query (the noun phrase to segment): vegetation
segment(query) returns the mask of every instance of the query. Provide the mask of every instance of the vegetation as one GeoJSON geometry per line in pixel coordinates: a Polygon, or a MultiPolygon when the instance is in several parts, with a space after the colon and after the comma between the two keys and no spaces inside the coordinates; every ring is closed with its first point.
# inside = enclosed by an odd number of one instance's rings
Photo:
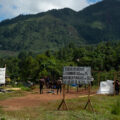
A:
{"type": "MultiPolygon", "coordinates": [[[[20,119],[25,120],[29,119],[30,120],[34,120],[32,119],[39,120],[48,120],[46,119],[53,120],[84,120],[119,120],[120,118],[120,114],[115,115],[111,113],[112,109],[112,105],[113,107],[115,103],[116,105],[116,99],[119,99],[120,97],[120,96],[100,96],[96,95],[98,96],[92,96],[91,99],[92,104],[94,109],[94,113],[87,110],[83,110],[84,107],[86,103],[87,99],[88,98],[78,98],[67,100],[66,101],[67,104],[69,108],[69,111],[58,111],[56,110],[59,104],[60,104],[60,100],[58,101],[51,101],[43,103],[41,101],[41,104],[39,106],[35,107],[25,108],[21,110],[19,110],[13,111],[15,110],[9,111],[4,111],[2,107],[0,109],[0,117],[4,118],[6,120],[14,120],[12,119],[18,120],[20,119]]],[[[117,108],[119,108],[118,106],[117,108]]]]}
{"type": "Polygon", "coordinates": [[[47,12],[41,13],[34,15],[21,15],[13,19],[9,20],[2,21],[0,24],[0,50],[16,51],[18,52],[22,50],[29,50],[33,52],[39,53],[43,53],[47,50],[53,50],[53,51],[57,49],[62,48],[72,42],[73,43],[78,46],[81,46],[85,44],[97,44],[103,41],[119,41],[120,39],[120,31],[119,27],[120,21],[120,13],[118,12],[120,8],[120,1],[118,0],[105,0],[103,1],[98,3],[78,12],[72,10],[68,8],[60,9],[62,10],[52,10],[47,12]]]}
{"type": "MultiPolygon", "coordinates": [[[[0,95],[0,100],[4,100],[14,97],[19,97],[24,96],[24,93],[21,91],[10,91],[12,92],[4,93],[6,94],[2,93],[0,95]]],[[[0,107],[1,109],[1,105],[0,107]]]]}
{"type": "MultiPolygon", "coordinates": [[[[120,22],[120,13],[118,12],[120,8],[120,0],[103,0],[103,1],[89,7],[81,11],[76,12],[68,8],[63,9],[59,10],[52,10],[47,12],[41,13],[34,15],[21,15],[13,19],[9,20],[2,21],[0,24],[0,68],[5,66],[6,63],[7,70],[6,74],[10,77],[9,81],[13,87],[17,85],[19,87],[23,90],[29,91],[30,89],[25,86],[26,82],[30,82],[37,83],[40,78],[48,76],[53,81],[58,79],[62,74],[62,70],[64,66],[90,66],[92,69],[92,74],[94,78],[94,84],[98,84],[98,74],[100,70],[100,80],[114,79],[114,72],[120,71],[120,36],[119,32],[120,32],[119,26],[120,22]]],[[[86,120],[120,120],[120,96],[96,96],[92,96],[92,101],[95,112],[93,113],[82,109],[87,101],[87,98],[79,98],[67,100],[67,103],[69,107],[69,111],[56,111],[57,106],[59,105],[60,101],[52,101],[44,103],[37,107],[27,108],[22,109],[24,110],[10,111],[4,111],[1,105],[0,108],[0,120],[13,119],[26,119],[33,120],[34,118],[42,120],[47,120],[45,119],[54,120],[79,120],[77,119],[86,120]]],[[[20,91],[11,93],[0,94],[0,100],[7,99],[13,97],[19,97],[24,95],[24,91],[20,91]]]]}
{"type": "Polygon", "coordinates": [[[12,57],[0,58],[0,67],[4,67],[5,63],[7,67],[7,76],[10,76],[11,84],[15,85],[14,84],[16,81],[20,84],[24,84],[24,82],[31,81],[35,83],[37,83],[40,78],[43,77],[47,77],[47,76],[52,80],[57,80],[59,76],[62,76],[62,70],[64,66],[91,66],[92,70],[92,73],[95,79],[95,84],[97,84],[97,80],[98,76],[97,77],[98,72],[96,71],[101,71],[100,79],[103,80],[109,79],[113,80],[114,78],[114,72],[116,71],[120,71],[120,65],[119,67],[120,61],[120,43],[113,43],[107,42],[108,43],[103,42],[105,43],[101,43],[96,46],[91,46],[77,47],[72,43],[65,47],[55,52],[51,51],[47,51],[43,54],[35,54],[31,52],[27,52],[23,51],[19,53],[17,57],[12,57]]]}
{"type": "Polygon", "coordinates": [[[115,104],[113,105],[111,113],[115,115],[120,115],[120,99],[117,99],[115,104]]]}

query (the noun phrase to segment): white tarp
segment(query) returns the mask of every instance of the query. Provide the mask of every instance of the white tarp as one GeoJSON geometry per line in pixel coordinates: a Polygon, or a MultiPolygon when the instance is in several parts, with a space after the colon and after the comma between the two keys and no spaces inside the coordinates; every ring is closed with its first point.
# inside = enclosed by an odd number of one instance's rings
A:
{"type": "Polygon", "coordinates": [[[113,85],[114,81],[110,80],[106,80],[108,81],[104,81],[100,82],[100,87],[98,91],[97,90],[97,94],[114,94],[114,83],[113,85]]]}
{"type": "Polygon", "coordinates": [[[5,74],[6,68],[0,68],[0,84],[5,84],[5,74]]]}

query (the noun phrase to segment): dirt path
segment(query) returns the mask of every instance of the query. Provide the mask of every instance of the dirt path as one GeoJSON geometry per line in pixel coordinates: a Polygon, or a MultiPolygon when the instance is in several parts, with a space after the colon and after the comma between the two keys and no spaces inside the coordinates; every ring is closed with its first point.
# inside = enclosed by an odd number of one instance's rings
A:
{"type": "MultiPolygon", "coordinates": [[[[22,97],[11,98],[6,100],[0,101],[0,106],[1,106],[6,110],[19,110],[25,107],[32,107],[40,105],[42,103],[48,102],[50,101],[54,101],[62,99],[62,95],[58,94],[60,95],[48,93],[45,91],[44,90],[44,94],[40,94],[36,91],[35,90],[33,95],[33,93],[27,93],[27,95],[22,97]]],[[[86,95],[87,93],[87,91],[82,92],[84,91],[79,92],[71,91],[70,93],[66,93],[66,99],[70,99],[80,97],[80,95],[86,95]]]]}

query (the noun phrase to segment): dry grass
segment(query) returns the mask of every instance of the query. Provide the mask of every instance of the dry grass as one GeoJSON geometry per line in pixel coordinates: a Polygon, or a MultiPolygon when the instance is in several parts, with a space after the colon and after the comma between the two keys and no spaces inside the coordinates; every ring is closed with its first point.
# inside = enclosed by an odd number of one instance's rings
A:
{"type": "MultiPolygon", "coordinates": [[[[91,97],[91,101],[95,112],[94,113],[88,110],[85,110],[83,109],[87,101],[87,97],[79,98],[75,98],[67,100],[66,101],[67,104],[69,108],[69,111],[57,111],[57,108],[61,101],[62,100],[48,101],[43,103],[42,101],[39,105],[40,106],[32,107],[27,107],[21,110],[13,111],[4,111],[2,107],[0,109],[0,113],[1,117],[5,118],[7,120],[120,120],[120,115],[116,115],[112,114],[112,105],[113,107],[116,103],[116,100],[120,100],[120,96],[111,96],[97,95],[91,97]]],[[[8,97],[9,99],[9,96],[8,97]]]]}

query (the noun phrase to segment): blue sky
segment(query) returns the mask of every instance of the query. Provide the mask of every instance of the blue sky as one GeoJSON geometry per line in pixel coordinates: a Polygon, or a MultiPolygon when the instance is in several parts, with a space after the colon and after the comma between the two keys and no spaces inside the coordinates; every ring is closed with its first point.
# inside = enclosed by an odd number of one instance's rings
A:
{"type": "Polygon", "coordinates": [[[88,6],[97,2],[102,1],[100,0],[0,0],[0,21],[5,20],[3,19],[8,19],[18,16],[20,14],[34,14],[45,11],[52,9],[58,9],[66,7],[68,7],[74,10],[78,11],[83,9],[88,6]]]}

